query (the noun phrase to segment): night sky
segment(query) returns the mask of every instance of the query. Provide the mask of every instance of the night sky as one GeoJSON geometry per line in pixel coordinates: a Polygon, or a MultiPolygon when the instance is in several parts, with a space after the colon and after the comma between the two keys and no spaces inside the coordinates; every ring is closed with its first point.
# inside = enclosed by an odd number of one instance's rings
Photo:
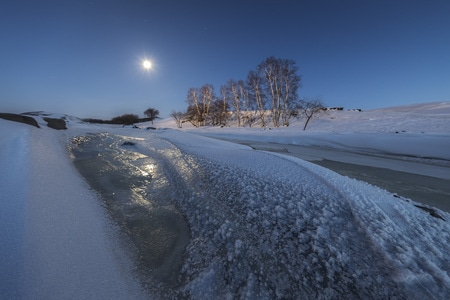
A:
{"type": "Polygon", "coordinates": [[[0,3],[0,112],[20,112],[41,110],[87,118],[109,118],[126,113],[133,113],[142,116],[145,109],[152,107],[159,109],[162,117],[167,117],[172,110],[186,110],[187,89],[209,83],[214,84],[216,95],[220,95],[220,86],[230,79],[245,79],[248,72],[269,56],[292,59],[297,63],[304,87],[298,91],[301,97],[321,97],[325,105],[367,109],[425,102],[450,101],[450,0],[400,1],[374,1],[230,0],[130,1],[37,0],[33,1],[5,0],[0,3]],[[147,71],[141,66],[144,59],[152,60],[153,68],[147,71]]]}

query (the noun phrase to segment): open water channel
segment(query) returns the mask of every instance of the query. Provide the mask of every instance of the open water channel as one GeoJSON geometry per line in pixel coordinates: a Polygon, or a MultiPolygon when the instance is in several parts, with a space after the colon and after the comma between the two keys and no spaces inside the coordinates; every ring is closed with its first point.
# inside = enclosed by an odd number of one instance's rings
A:
{"type": "Polygon", "coordinates": [[[411,199],[415,201],[438,208],[446,212],[450,212],[450,171],[449,162],[441,162],[441,165],[436,165],[405,160],[398,158],[367,155],[320,147],[316,147],[259,142],[243,141],[232,141],[234,142],[250,146],[254,149],[281,153],[303,159],[327,168],[345,176],[366,182],[384,189],[392,193],[411,199]]]}

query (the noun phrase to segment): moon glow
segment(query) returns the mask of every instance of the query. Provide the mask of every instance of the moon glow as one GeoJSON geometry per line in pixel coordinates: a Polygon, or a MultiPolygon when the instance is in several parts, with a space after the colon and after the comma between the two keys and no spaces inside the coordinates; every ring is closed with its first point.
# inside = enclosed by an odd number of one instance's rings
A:
{"type": "Polygon", "coordinates": [[[143,68],[147,70],[151,69],[152,65],[152,63],[148,60],[144,60],[142,63],[143,68]]]}

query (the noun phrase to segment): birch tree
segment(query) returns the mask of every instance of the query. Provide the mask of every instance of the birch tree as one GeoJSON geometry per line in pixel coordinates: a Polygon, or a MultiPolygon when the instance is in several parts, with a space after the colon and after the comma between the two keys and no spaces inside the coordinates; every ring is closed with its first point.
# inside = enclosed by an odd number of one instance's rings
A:
{"type": "Polygon", "coordinates": [[[226,85],[222,85],[220,89],[221,95],[221,100],[219,101],[218,99],[217,104],[220,112],[219,123],[225,126],[228,119],[229,101],[228,97],[227,86],[226,85]]]}
{"type": "Polygon", "coordinates": [[[242,126],[241,105],[241,98],[238,84],[235,80],[231,79],[225,84],[227,85],[222,86],[221,91],[223,97],[230,105],[233,109],[235,113],[237,121],[238,121],[238,126],[242,126]]]}
{"type": "Polygon", "coordinates": [[[211,104],[215,98],[214,89],[211,84],[206,84],[199,88],[189,88],[187,96],[188,109],[186,114],[187,120],[197,127],[200,126],[205,126],[209,117],[210,110],[211,104]]]}
{"type": "Polygon", "coordinates": [[[282,96],[282,107],[281,118],[284,126],[289,126],[290,119],[293,114],[293,111],[298,100],[298,96],[297,91],[301,86],[301,77],[297,73],[298,68],[296,65],[294,60],[284,59],[280,60],[281,68],[281,78],[280,83],[282,86],[281,90],[282,96]]]}
{"type": "Polygon", "coordinates": [[[200,92],[198,88],[191,88],[188,90],[186,102],[188,103],[188,107],[186,115],[186,119],[196,127],[200,126],[200,125],[203,121],[203,116],[202,107],[200,104],[200,92]]]}
{"type": "Polygon", "coordinates": [[[262,80],[260,76],[254,71],[250,71],[247,77],[247,85],[249,88],[249,100],[256,104],[256,112],[261,125],[261,127],[266,127],[266,108],[267,110],[266,101],[266,97],[262,88],[262,80]]]}
{"type": "Polygon", "coordinates": [[[270,100],[273,126],[278,128],[280,125],[280,119],[287,127],[289,124],[289,119],[291,114],[291,110],[294,106],[297,99],[297,91],[301,84],[301,77],[297,73],[298,68],[293,60],[283,59],[278,59],[272,56],[268,58],[258,65],[257,70],[258,75],[261,77],[263,86],[270,100]]]}
{"type": "Polygon", "coordinates": [[[273,57],[269,57],[259,65],[257,69],[260,77],[264,79],[263,83],[268,94],[270,99],[271,105],[270,110],[271,108],[273,127],[279,127],[280,111],[281,107],[280,90],[278,81],[280,76],[280,71],[278,61],[273,57]]]}
{"type": "Polygon", "coordinates": [[[209,116],[211,104],[215,98],[214,90],[213,85],[209,84],[204,84],[200,89],[200,94],[202,109],[202,116],[203,124],[205,127],[208,117],[209,119],[209,116]]]}

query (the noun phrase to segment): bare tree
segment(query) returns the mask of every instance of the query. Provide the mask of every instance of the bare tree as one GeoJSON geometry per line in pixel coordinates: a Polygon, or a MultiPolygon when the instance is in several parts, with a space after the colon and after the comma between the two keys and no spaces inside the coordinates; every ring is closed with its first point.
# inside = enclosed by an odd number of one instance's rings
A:
{"type": "Polygon", "coordinates": [[[185,118],[184,120],[191,123],[193,126],[198,127],[202,124],[201,114],[200,116],[197,111],[197,110],[194,105],[189,105],[185,114],[185,118]]]}
{"type": "Polygon", "coordinates": [[[257,70],[259,76],[263,79],[262,83],[271,101],[271,105],[272,119],[274,127],[280,127],[280,118],[285,126],[289,126],[290,111],[294,106],[297,99],[297,91],[301,84],[300,82],[301,78],[297,73],[298,68],[297,67],[294,60],[282,59],[278,59],[272,56],[268,58],[258,65],[257,70]]]}
{"type": "Polygon", "coordinates": [[[229,101],[228,97],[227,86],[223,85],[222,85],[220,90],[221,92],[222,99],[215,102],[217,102],[216,105],[219,106],[220,115],[219,124],[226,125],[229,115],[228,116],[229,106],[229,101]]]}
{"type": "Polygon", "coordinates": [[[232,79],[230,79],[226,84],[221,87],[221,92],[223,99],[223,101],[229,103],[230,105],[233,109],[236,116],[236,118],[238,122],[238,126],[241,126],[242,122],[241,107],[241,97],[238,82],[232,79]]]}
{"type": "Polygon", "coordinates": [[[209,117],[210,110],[211,104],[215,98],[214,90],[213,85],[209,84],[204,84],[200,89],[200,96],[202,108],[202,112],[203,116],[202,117],[203,121],[203,125],[206,125],[207,120],[209,117]]]}
{"type": "Polygon", "coordinates": [[[239,128],[242,124],[241,107],[241,99],[238,84],[236,81],[232,80],[231,79],[228,83],[232,96],[231,100],[232,105],[234,108],[238,122],[238,123],[239,128]]]}
{"type": "Polygon", "coordinates": [[[144,111],[144,113],[152,123],[153,126],[153,122],[157,117],[158,119],[159,113],[159,111],[157,109],[153,108],[148,108],[148,109],[144,111]]]}
{"type": "Polygon", "coordinates": [[[200,126],[205,126],[209,117],[210,110],[211,104],[215,99],[214,89],[211,84],[206,84],[199,88],[189,88],[186,101],[188,103],[187,118],[191,123],[197,127],[200,126]]]}
{"type": "Polygon", "coordinates": [[[281,66],[281,78],[280,82],[282,86],[281,90],[282,98],[282,107],[281,118],[284,126],[289,126],[289,122],[298,100],[297,90],[301,87],[301,76],[297,75],[298,68],[296,65],[294,60],[285,59],[281,59],[279,62],[281,66]]]}
{"type": "Polygon", "coordinates": [[[215,99],[212,103],[210,109],[209,115],[213,126],[219,125],[223,126],[226,125],[227,120],[228,106],[227,104],[223,102],[223,99],[215,99]]]}
{"type": "Polygon", "coordinates": [[[299,115],[302,115],[306,117],[305,125],[304,126],[303,130],[305,131],[308,124],[312,118],[318,115],[324,111],[324,106],[319,98],[315,98],[310,100],[306,99],[300,101],[299,106],[299,115]]]}
{"type": "Polygon", "coordinates": [[[182,128],[182,124],[184,120],[185,114],[182,112],[173,111],[171,112],[171,116],[175,121],[176,123],[178,128],[182,128]]]}
{"type": "Polygon", "coordinates": [[[245,82],[243,80],[239,80],[238,82],[237,80],[237,93],[239,101],[240,108],[241,114],[241,121],[242,126],[245,126],[245,124],[249,125],[251,128],[252,124],[256,121],[256,118],[254,114],[256,113],[256,109],[253,104],[249,96],[249,89],[245,82]]]}
{"type": "Polygon", "coordinates": [[[198,88],[191,88],[188,90],[186,102],[188,103],[188,108],[186,113],[186,117],[189,122],[190,122],[196,127],[200,126],[200,125],[203,121],[203,112],[202,108],[203,108],[200,104],[200,93],[198,88]]]}
{"type": "Polygon", "coordinates": [[[261,77],[254,71],[250,71],[247,77],[247,85],[249,88],[249,100],[256,103],[256,109],[260,123],[261,123],[261,127],[266,127],[266,109],[267,109],[266,105],[265,96],[264,92],[262,88],[261,77]]]}
{"type": "Polygon", "coordinates": [[[279,77],[279,66],[275,57],[270,57],[266,59],[266,60],[259,64],[257,69],[260,77],[264,79],[263,83],[268,95],[270,95],[271,105],[272,119],[274,127],[279,127],[279,122],[281,103],[280,94],[279,89],[280,89],[277,78],[279,77]]]}

